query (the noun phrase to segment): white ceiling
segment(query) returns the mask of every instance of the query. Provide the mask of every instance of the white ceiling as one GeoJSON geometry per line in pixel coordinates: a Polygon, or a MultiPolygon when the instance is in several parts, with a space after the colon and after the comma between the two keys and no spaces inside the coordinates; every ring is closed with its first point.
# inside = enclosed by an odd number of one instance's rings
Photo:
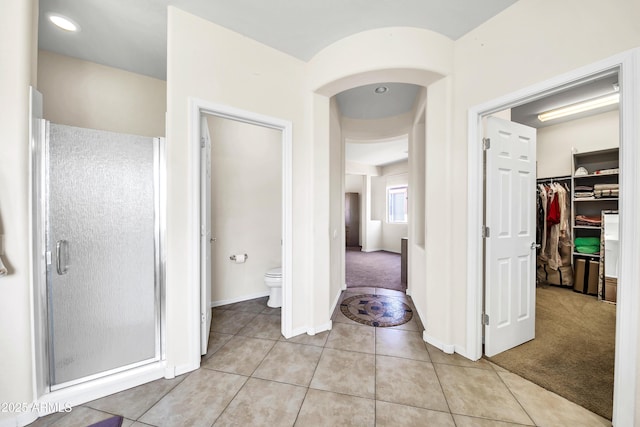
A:
{"type": "Polygon", "coordinates": [[[486,21],[518,0],[404,0],[400,2],[385,0],[322,0],[313,2],[300,0],[61,0],[40,0],[39,47],[46,50],[166,80],[167,5],[172,5],[249,37],[305,61],[330,44],[347,36],[369,29],[392,26],[405,26],[429,29],[455,40],[486,21]],[[55,28],[45,17],[50,11],[66,15],[81,25],[82,31],[76,34],[66,33],[55,28]]]}
{"type": "MultiPolygon", "coordinates": [[[[404,26],[428,29],[455,40],[483,23],[518,0],[405,0],[398,2],[387,0],[322,0],[316,2],[296,0],[40,0],[39,35],[39,48],[61,54],[161,79],[166,79],[167,23],[167,7],[171,5],[242,34],[304,61],[309,60],[322,49],[343,38],[365,30],[393,26],[404,26]],[[58,13],[70,18],[80,25],[81,32],[70,33],[57,29],[47,18],[47,13],[58,13]]],[[[374,119],[402,114],[412,109],[419,87],[411,85],[384,83],[390,90],[384,95],[376,95],[370,87],[357,88],[337,96],[342,115],[362,119],[374,119]]],[[[376,165],[388,164],[406,158],[407,140],[401,140],[367,143],[347,144],[347,158],[351,161],[376,165]]]]}
{"type": "Polygon", "coordinates": [[[347,90],[336,95],[337,102],[342,116],[357,119],[377,119],[400,115],[411,111],[414,105],[420,86],[410,84],[398,83],[378,83],[359,87],[347,90]],[[380,87],[384,87],[388,90],[383,93],[376,93],[375,90],[380,87]]]}
{"type": "MultiPolygon", "coordinates": [[[[518,0],[405,0],[398,2],[387,0],[324,0],[315,2],[295,0],[40,0],[39,48],[65,55],[166,80],[167,7],[171,5],[235,31],[305,61],[335,41],[364,30],[390,26],[407,26],[428,29],[455,40],[515,3],[518,0]],[[81,26],[81,32],[73,34],[57,29],[46,18],[47,13],[58,13],[70,17],[81,26]]],[[[397,115],[409,111],[413,105],[419,87],[390,83],[382,83],[391,90],[383,95],[375,95],[372,89],[380,85],[353,89],[337,96],[343,116],[362,119],[373,119],[397,115]]],[[[537,127],[546,126],[537,121],[537,113],[585,97],[584,89],[599,93],[610,89],[611,80],[601,79],[591,85],[585,84],[512,109],[513,120],[537,127]]],[[[399,140],[347,146],[347,151],[354,161],[378,165],[398,160],[398,156],[406,150],[399,140]]]]}

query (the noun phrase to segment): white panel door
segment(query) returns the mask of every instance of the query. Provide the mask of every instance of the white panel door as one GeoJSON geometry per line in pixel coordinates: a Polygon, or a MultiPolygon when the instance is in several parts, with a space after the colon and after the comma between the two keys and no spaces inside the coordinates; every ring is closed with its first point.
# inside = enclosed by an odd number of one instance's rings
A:
{"type": "Polygon", "coordinates": [[[211,303],[212,271],[211,258],[212,230],[211,205],[211,142],[209,133],[208,124],[206,117],[202,115],[201,120],[201,354],[203,355],[207,353],[209,335],[211,326],[212,313],[210,303],[211,303]]]}
{"type": "Polygon", "coordinates": [[[536,129],[497,118],[491,117],[487,120],[487,136],[490,140],[486,155],[486,221],[490,234],[485,240],[486,261],[485,286],[485,312],[488,316],[488,323],[485,327],[485,355],[492,356],[533,339],[535,335],[535,207],[536,129]]]}

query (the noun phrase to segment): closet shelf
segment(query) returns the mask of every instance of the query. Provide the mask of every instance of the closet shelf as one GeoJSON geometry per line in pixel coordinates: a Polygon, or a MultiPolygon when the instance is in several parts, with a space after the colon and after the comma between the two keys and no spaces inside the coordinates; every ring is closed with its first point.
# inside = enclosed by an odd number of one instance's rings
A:
{"type": "Polygon", "coordinates": [[[572,170],[576,171],[583,168],[589,171],[603,171],[612,173],[592,173],[585,175],[572,176],[572,210],[573,226],[571,232],[572,238],[600,236],[600,251],[596,254],[587,254],[578,252],[574,246],[572,257],[576,275],[574,289],[586,293],[594,293],[593,282],[597,283],[597,290],[598,300],[605,300],[604,265],[605,256],[604,225],[603,211],[617,210],[619,202],[619,193],[605,192],[604,188],[608,189],[619,184],[619,148],[608,149],[581,153],[574,152],[572,158],[572,170]],[[580,216],[588,218],[600,218],[602,223],[591,221],[587,222],[577,221],[580,216]],[[591,192],[592,197],[579,198],[575,196],[591,192]],[[601,192],[595,189],[600,186],[604,187],[601,192]],[[602,194],[606,197],[595,197],[596,194],[602,194]]]}
{"type": "Polygon", "coordinates": [[[617,176],[620,174],[618,173],[606,173],[602,174],[598,174],[578,175],[574,175],[573,178],[576,179],[589,178],[600,177],[613,176],[617,176]]]}
{"type": "Polygon", "coordinates": [[[577,252],[573,252],[573,255],[576,256],[582,256],[594,258],[600,258],[600,254],[590,254],[577,252]]]}

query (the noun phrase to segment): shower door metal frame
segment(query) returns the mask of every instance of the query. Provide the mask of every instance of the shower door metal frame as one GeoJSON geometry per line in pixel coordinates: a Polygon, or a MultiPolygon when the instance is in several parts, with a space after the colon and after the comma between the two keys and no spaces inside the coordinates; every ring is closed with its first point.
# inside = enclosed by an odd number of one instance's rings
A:
{"type": "Polygon", "coordinates": [[[165,323],[166,317],[165,306],[165,278],[166,264],[164,255],[165,235],[166,166],[165,138],[153,138],[154,200],[154,290],[155,338],[154,357],[149,359],[101,372],[52,386],[53,362],[53,354],[51,350],[51,325],[48,304],[49,287],[51,283],[52,259],[49,238],[49,195],[47,178],[49,171],[49,122],[43,119],[34,118],[32,126],[31,150],[32,204],[33,222],[32,231],[34,286],[33,301],[35,328],[34,338],[36,375],[35,382],[37,395],[41,396],[47,393],[62,389],[165,360],[165,323]]]}

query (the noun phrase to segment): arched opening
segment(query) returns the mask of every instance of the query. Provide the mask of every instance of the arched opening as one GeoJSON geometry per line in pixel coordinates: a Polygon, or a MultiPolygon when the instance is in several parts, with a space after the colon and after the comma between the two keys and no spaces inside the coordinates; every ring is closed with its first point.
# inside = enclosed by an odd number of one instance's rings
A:
{"type": "MultiPolygon", "coordinates": [[[[392,137],[404,136],[407,140],[408,152],[406,175],[408,191],[408,216],[412,218],[407,227],[407,294],[414,299],[416,316],[421,320],[419,328],[424,340],[430,339],[421,324],[427,321],[427,295],[429,291],[426,264],[434,262],[428,260],[426,255],[427,233],[427,220],[439,214],[429,208],[426,202],[430,195],[444,190],[442,185],[435,187],[435,180],[428,180],[428,174],[446,172],[445,164],[448,160],[447,145],[441,138],[449,134],[446,121],[448,100],[448,79],[438,73],[426,70],[406,69],[399,68],[364,72],[350,75],[324,85],[314,93],[314,129],[328,129],[328,131],[316,133],[314,161],[319,170],[328,171],[319,183],[317,176],[315,181],[325,198],[329,211],[314,217],[319,230],[328,229],[322,249],[328,251],[329,257],[324,261],[316,257],[315,272],[326,271],[324,278],[314,290],[314,297],[325,301],[329,316],[340,309],[341,292],[346,288],[345,260],[346,256],[345,203],[345,146],[347,140],[374,138],[386,140],[392,137]],[[359,127],[340,117],[335,95],[365,85],[382,85],[390,83],[399,83],[419,86],[420,90],[410,111],[400,120],[396,117],[382,120],[377,125],[372,122],[359,127]],[[395,127],[389,124],[394,121],[398,122],[395,127]]],[[[432,339],[432,343],[442,350],[452,352],[453,348],[443,340],[432,339]]],[[[364,173],[363,188],[370,192],[371,178],[364,173]]],[[[362,205],[370,219],[371,201],[362,205]]],[[[324,237],[318,232],[315,239],[324,237]]]]}

